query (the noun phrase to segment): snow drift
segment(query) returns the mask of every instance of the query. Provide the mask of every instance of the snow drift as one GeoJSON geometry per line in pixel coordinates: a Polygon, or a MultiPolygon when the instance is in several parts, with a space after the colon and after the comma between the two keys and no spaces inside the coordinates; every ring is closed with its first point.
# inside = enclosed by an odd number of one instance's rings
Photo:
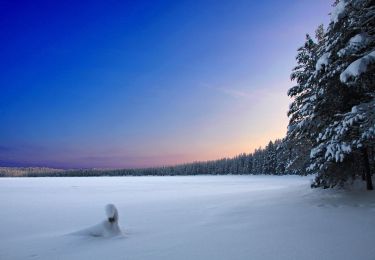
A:
{"type": "Polygon", "coordinates": [[[112,237],[117,236],[122,234],[118,224],[118,212],[116,207],[112,204],[108,204],[105,208],[106,216],[107,214],[107,219],[100,223],[96,225],[73,233],[71,234],[75,235],[87,236],[100,237],[112,237]]]}

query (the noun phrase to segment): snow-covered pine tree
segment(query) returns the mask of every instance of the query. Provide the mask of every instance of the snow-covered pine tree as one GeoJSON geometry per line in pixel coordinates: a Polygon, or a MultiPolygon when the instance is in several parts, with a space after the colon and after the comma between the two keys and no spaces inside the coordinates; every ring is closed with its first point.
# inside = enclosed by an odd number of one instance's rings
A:
{"type": "Polygon", "coordinates": [[[263,169],[263,173],[268,174],[275,174],[276,172],[276,148],[273,142],[271,141],[270,141],[263,151],[265,155],[264,154],[263,169]]]}
{"type": "Polygon", "coordinates": [[[291,80],[297,83],[296,85],[289,89],[288,94],[293,100],[288,110],[289,121],[288,132],[283,144],[285,151],[286,158],[285,171],[292,173],[298,173],[303,174],[309,159],[309,151],[315,138],[314,134],[317,130],[317,127],[314,112],[317,99],[317,84],[314,80],[314,76],[316,68],[318,45],[322,40],[323,28],[321,25],[317,30],[318,42],[317,44],[309,35],[306,35],[306,39],[304,45],[298,49],[297,55],[296,57],[297,65],[293,70],[291,76],[291,80]]]}
{"type": "Polygon", "coordinates": [[[263,150],[260,148],[259,148],[255,150],[253,154],[253,174],[261,174],[263,173],[263,169],[264,155],[263,150]]]}
{"type": "Polygon", "coordinates": [[[316,53],[317,45],[309,35],[306,35],[306,40],[304,45],[298,49],[298,53],[296,57],[297,65],[293,70],[290,78],[298,84],[288,90],[288,96],[294,99],[289,108],[288,115],[290,119],[289,123],[288,132],[288,137],[298,138],[306,133],[307,127],[306,127],[310,122],[312,118],[313,102],[315,99],[314,85],[311,79],[314,72],[317,58],[316,53]]]}
{"type": "Polygon", "coordinates": [[[371,161],[368,155],[368,150],[373,150],[375,146],[375,65],[375,0],[342,0],[337,2],[335,8],[331,14],[331,22],[325,34],[324,40],[318,50],[318,58],[316,68],[311,81],[316,83],[316,97],[312,114],[318,135],[311,151],[312,162],[308,169],[317,173],[314,186],[332,187],[345,182],[351,177],[362,175],[358,169],[363,169],[368,189],[372,189],[371,172],[371,161]]]}
{"type": "Polygon", "coordinates": [[[285,169],[282,171],[288,174],[306,175],[306,168],[308,164],[311,145],[305,141],[306,139],[299,140],[297,139],[294,140],[290,138],[284,138],[283,142],[279,147],[277,151],[278,155],[278,164],[285,169]]]}
{"type": "Polygon", "coordinates": [[[286,173],[285,169],[287,158],[287,153],[285,149],[284,140],[286,139],[278,139],[274,141],[276,156],[275,154],[276,162],[275,171],[276,175],[283,175],[286,173]]]}

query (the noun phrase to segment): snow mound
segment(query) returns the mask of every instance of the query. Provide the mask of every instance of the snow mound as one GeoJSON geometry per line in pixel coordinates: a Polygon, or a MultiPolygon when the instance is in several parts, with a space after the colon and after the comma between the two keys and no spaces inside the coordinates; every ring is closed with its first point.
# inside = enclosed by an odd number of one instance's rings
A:
{"type": "Polygon", "coordinates": [[[113,222],[116,221],[117,223],[118,217],[118,212],[116,208],[113,204],[108,204],[105,209],[108,219],[109,222],[113,222]]]}
{"type": "Polygon", "coordinates": [[[375,63],[375,51],[372,51],[372,52],[358,59],[350,64],[340,75],[340,81],[344,83],[347,83],[350,79],[355,78],[366,72],[369,65],[375,63]]]}
{"type": "Polygon", "coordinates": [[[72,233],[74,235],[86,236],[97,237],[112,237],[117,236],[122,234],[118,224],[118,212],[116,207],[112,204],[108,204],[105,208],[106,216],[107,214],[107,219],[98,224],[82,230],[72,233]]]}

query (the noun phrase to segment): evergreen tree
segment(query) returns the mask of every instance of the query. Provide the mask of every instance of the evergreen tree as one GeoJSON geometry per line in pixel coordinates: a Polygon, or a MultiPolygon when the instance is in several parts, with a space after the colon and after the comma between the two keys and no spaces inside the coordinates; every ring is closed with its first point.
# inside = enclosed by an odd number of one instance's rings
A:
{"type": "Polygon", "coordinates": [[[374,41],[375,33],[375,9],[374,0],[342,0],[337,3],[331,15],[331,22],[317,51],[319,58],[316,63],[316,70],[311,78],[312,85],[315,89],[316,98],[313,103],[312,110],[314,130],[311,135],[314,147],[311,151],[311,157],[312,161],[308,169],[318,174],[313,186],[332,187],[345,182],[362,174],[357,169],[364,169],[368,189],[372,189],[371,174],[371,160],[367,152],[374,149],[375,123],[374,115],[375,107],[375,45],[374,41]]]}
{"type": "Polygon", "coordinates": [[[318,94],[317,91],[317,85],[314,78],[317,60],[317,53],[319,45],[322,41],[323,27],[319,26],[316,32],[318,39],[317,43],[307,34],[304,45],[298,49],[296,59],[297,65],[293,70],[291,76],[291,80],[295,81],[296,85],[289,89],[288,94],[293,100],[288,111],[289,121],[288,132],[283,144],[285,164],[285,171],[292,173],[298,172],[303,173],[306,165],[309,159],[309,151],[312,147],[314,140],[314,134],[317,130],[316,120],[314,112],[318,94]]]}
{"type": "Polygon", "coordinates": [[[274,144],[271,140],[268,145],[266,147],[264,151],[265,155],[264,154],[263,169],[263,173],[268,174],[275,174],[276,172],[276,149],[274,144]]]}

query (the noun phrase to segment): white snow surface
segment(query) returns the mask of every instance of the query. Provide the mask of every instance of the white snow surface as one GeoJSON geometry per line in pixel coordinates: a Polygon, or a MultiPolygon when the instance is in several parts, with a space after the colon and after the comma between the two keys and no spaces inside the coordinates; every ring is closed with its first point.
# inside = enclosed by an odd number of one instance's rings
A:
{"type": "MultiPolygon", "coordinates": [[[[188,177],[108,177],[54,178],[0,178],[0,259],[104,259],[108,260],[123,259],[220,259],[305,259],[358,259],[365,260],[375,259],[375,192],[368,192],[362,189],[345,191],[310,189],[310,180],[314,177],[283,176],[190,176],[188,177]],[[109,203],[116,205],[123,235],[111,237],[77,236],[71,233],[106,219],[104,206],[109,203]]],[[[109,208],[109,216],[113,213],[109,208]]]]}
{"type": "Polygon", "coordinates": [[[369,65],[375,63],[375,51],[373,51],[368,54],[356,60],[349,65],[340,75],[340,81],[344,83],[347,83],[351,78],[355,78],[359,76],[367,71],[369,65]]]}

